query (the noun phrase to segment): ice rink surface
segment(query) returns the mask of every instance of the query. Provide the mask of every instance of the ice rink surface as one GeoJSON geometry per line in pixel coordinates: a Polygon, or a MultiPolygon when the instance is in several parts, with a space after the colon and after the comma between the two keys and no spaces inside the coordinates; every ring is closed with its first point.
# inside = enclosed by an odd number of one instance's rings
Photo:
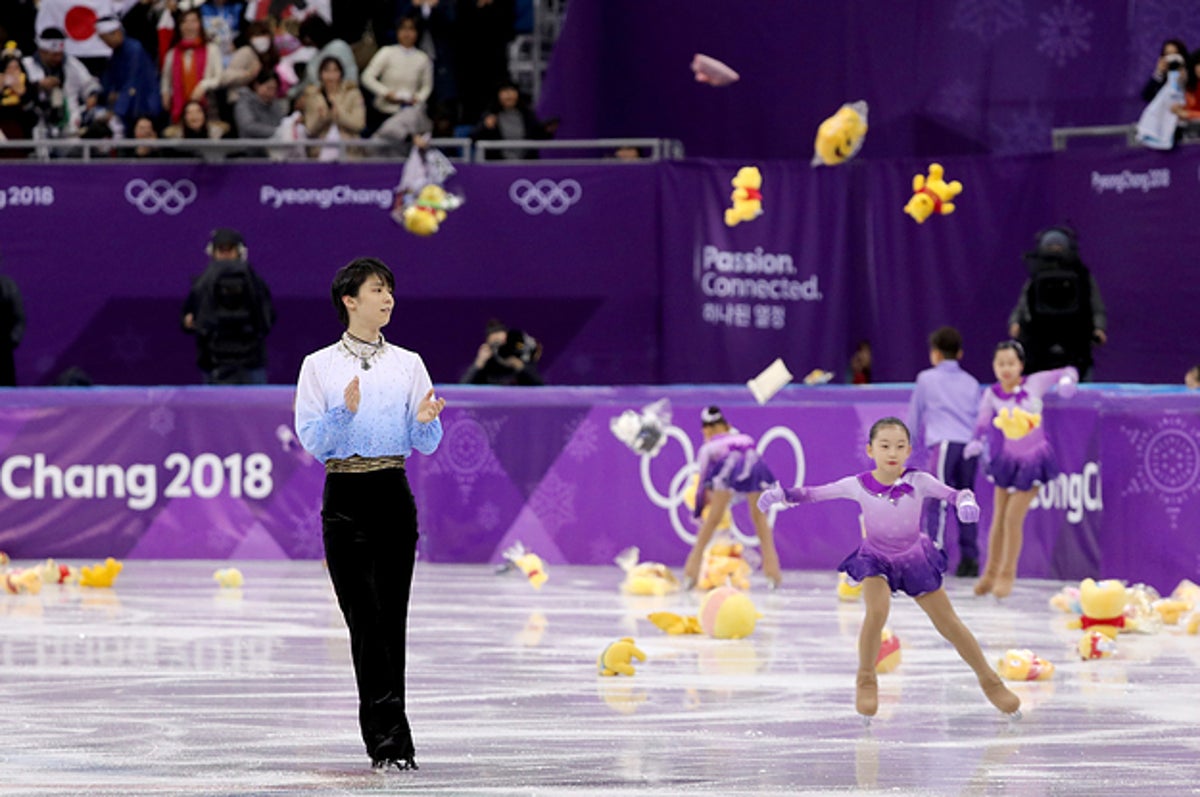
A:
{"type": "Polygon", "coordinates": [[[372,772],[357,731],[355,693],[346,632],[321,562],[215,562],[133,560],[110,590],[48,585],[37,595],[0,595],[0,674],[5,718],[0,726],[0,794],[58,795],[457,794],[518,795],[831,794],[996,795],[1200,794],[1200,638],[1170,627],[1156,635],[1122,634],[1115,658],[1084,662],[1074,652],[1079,635],[1047,601],[1063,584],[1022,580],[1006,600],[973,597],[968,580],[947,579],[952,601],[993,661],[1009,648],[1029,648],[1058,666],[1052,681],[1015,684],[1024,704],[1022,720],[1010,721],[985,702],[972,674],[909,598],[895,599],[889,627],[903,642],[901,665],[880,678],[880,713],[867,728],[852,708],[860,604],[837,601],[834,573],[788,571],[782,590],[767,592],[760,577],[750,592],[762,616],[754,635],[739,642],[665,635],[644,618],[652,610],[695,614],[699,595],[622,596],[618,567],[551,567],[548,584],[536,591],[517,573],[496,574],[494,566],[417,564],[409,636],[409,709],[420,771],[372,772]],[[607,643],[631,635],[648,657],[632,677],[598,678],[595,659],[607,643]],[[239,565],[246,579],[240,591],[221,590],[212,578],[214,569],[239,565]]]}

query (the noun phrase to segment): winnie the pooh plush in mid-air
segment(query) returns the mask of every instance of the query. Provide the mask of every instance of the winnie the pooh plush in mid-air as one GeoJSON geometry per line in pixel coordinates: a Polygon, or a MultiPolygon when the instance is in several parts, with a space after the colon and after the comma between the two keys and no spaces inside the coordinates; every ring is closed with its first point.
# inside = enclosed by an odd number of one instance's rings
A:
{"type": "Polygon", "coordinates": [[[954,181],[947,183],[944,179],[944,169],[942,165],[934,163],[929,166],[928,177],[919,173],[913,177],[913,194],[903,211],[914,218],[918,223],[922,223],[934,214],[947,215],[953,212],[956,206],[951,201],[964,190],[960,181],[954,181]]]}
{"type": "Polygon", "coordinates": [[[1016,440],[1023,438],[1041,425],[1042,418],[1040,413],[1030,413],[1019,407],[1015,407],[1010,410],[1006,408],[1000,408],[996,417],[992,420],[993,425],[1001,431],[1007,439],[1016,440]]]}
{"type": "Polygon", "coordinates": [[[853,103],[843,104],[836,113],[823,121],[818,128],[814,144],[814,156],[811,162],[813,166],[823,165],[832,166],[842,164],[857,154],[863,144],[868,127],[867,122],[868,107],[866,102],[860,101],[853,103]]]}
{"type": "Polygon", "coordinates": [[[731,181],[734,191],[730,194],[732,207],[725,210],[724,222],[731,228],[741,222],[750,222],[762,214],[762,186],[763,180],[760,170],[753,166],[741,167],[731,181]]]}

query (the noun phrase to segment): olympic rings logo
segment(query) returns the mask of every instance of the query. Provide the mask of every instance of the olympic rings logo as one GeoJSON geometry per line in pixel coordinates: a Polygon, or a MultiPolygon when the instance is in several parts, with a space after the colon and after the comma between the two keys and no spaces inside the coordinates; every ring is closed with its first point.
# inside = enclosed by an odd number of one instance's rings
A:
{"type": "Polygon", "coordinates": [[[152,215],[163,212],[169,215],[177,215],[196,199],[198,192],[196,185],[190,180],[182,179],[173,183],[164,179],[156,179],[149,183],[145,180],[137,178],[128,182],[124,189],[124,195],[127,201],[145,215],[152,215]]]}
{"type": "Polygon", "coordinates": [[[509,191],[509,198],[529,215],[539,215],[545,211],[553,215],[562,215],[573,205],[580,201],[583,191],[581,184],[577,181],[569,178],[556,182],[550,179],[541,179],[535,182],[523,178],[512,182],[509,191]]]}
{"type": "MultiPolygon", "coordinates": [[[[688,512],[685,500],[687,482],[698,470],[693,444],[687,434],[678,427],[671,424],[664,430],[666,436],[679,442],[685,455],[685,463],[670,480],[666,494],[661,493],[654,484],[650,472],[651,456],[641,455],[640,474],[643,487],[647,496],[653,504],[666,510],[672,526],[679,538],[690,545],[696,541],[695,529],[688,529],[680,518],[679,507],[688,512]]],[[[761,456],[774,440],[783,440],[791,447],[796,462],[796,474],[794,486],[803,486],[806,468],[803,445],[792,429],[775,425],[760,437],[756,449],[761,456]]],[[[731,525],[731,531],[735,539],[747,546],[757,546],[759,542],[752,528],[748,534],[739,529],[735,519],[731,525]]],[[[773,527],[779,507],[775,506],[769,511],[768,518],[773,527]]]]}

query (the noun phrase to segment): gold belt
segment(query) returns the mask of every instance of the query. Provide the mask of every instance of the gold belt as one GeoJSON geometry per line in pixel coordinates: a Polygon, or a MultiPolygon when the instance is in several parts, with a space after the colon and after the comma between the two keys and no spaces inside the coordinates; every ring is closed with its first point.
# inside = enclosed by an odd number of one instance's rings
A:
{"type": "Polygon", "coordinates": [[[373,457],[363,457],[355,455],[345,459],[330,459],[325,462],[326,473],[364,473],[396,468],[404,469],[406,458],[401,455],[393,455],[373,457]]]}

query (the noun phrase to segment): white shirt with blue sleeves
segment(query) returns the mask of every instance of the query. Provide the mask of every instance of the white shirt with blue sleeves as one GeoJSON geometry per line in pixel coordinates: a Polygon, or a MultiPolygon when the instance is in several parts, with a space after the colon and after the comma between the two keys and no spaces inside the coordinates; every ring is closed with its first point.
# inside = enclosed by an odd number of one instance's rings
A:
{"type": "Polygon", "coordinates": [[[421,424],[416,417],[419,404],[433,385],[428,372],[419,354],[391,344],[364,370],[358,357],[352,356],[339,342],[306,356],[301,368],[295,405],[295,428],[302,446],[320,462],[351,457],[409,456],[414,448],[424,454],[432,454],[444,434],[440,419],[421,424]],[[351,413],[345,404],[344,390],[354,377],[359,377],[361,397],[357,413],[351,413]]]}

